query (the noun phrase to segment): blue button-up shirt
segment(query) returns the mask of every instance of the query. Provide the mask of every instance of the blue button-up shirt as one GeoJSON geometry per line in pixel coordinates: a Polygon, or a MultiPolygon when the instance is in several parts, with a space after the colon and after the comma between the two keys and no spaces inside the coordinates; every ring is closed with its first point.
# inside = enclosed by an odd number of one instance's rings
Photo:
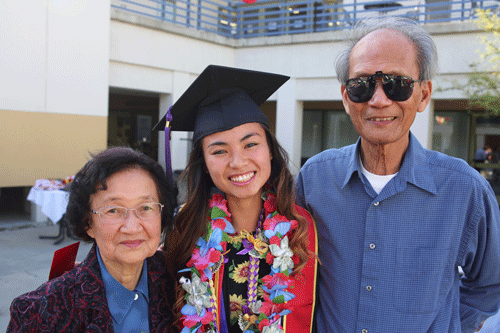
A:
{"type": "Polygon", "coordinates": [[[97,255],[106,294],[108,305],[113,321],[114,333],[125,332],[149,332],[149,299],[147,275],[147,263],[145,259],[144,262],[142,272],[136,288],[132,291],[127,289],[112,276],[108,271],[102,261],[99,250],[97,248],[97,255]]]}
{"type": "Polygon", "coordinates": [[[360,144],[325,151],[308,160],[297,177],[297,199],[299,204],[310,211],[317,224],[319,243],[319,257],[322,263],[319,270],[319,305],[317,317],[318,332],[366,332],[370,333],[407,332],[415,333],[424,332],[472,332],[483,319],[496,311],[500,302],[500,217],[498,203],[488,182],[462,160],[424,149],[410,133],[410,143],[399,173],[377,194],[361,171],[358,157],[360,144]],[[459,265],[466,274],[462,279],[458,269],[459,265]]]}

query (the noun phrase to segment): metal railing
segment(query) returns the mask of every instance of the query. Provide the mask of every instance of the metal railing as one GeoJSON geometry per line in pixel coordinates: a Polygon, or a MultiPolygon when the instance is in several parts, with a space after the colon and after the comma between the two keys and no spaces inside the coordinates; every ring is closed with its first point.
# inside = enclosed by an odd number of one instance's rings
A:
{"type": "Polygon", "coordinates": [[[440,22],[464,21],[475,17],[475,9],[490,9],[494,11],[499,10],[500,0],[458,0],[454,1],[434,0],[370,0],[366,1],[350,0],[309,0],[289,1],[281,0],[277,1],[259,0],[253,4],[247,4],[239,0],[228,1],[218,0],[112,0],[110,6],[156,19],[200,30],[211,32],[231,38],[244,38],[339,30],[348,28],[361,19],[376,16],[389,15],[407,17],[421,24],[440,22]]]}

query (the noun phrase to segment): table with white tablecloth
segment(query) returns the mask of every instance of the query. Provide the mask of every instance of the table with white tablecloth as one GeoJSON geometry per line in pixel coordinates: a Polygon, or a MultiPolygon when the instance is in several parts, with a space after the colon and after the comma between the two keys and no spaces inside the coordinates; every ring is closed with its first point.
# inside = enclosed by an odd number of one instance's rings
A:
{"type": "Polygon", "coordinates": [[[68,200],[69,193],[67,191],[59,190],[47,190],[39,189],[32,187],[26,199],[30,201],[41,207],[41,212],[45,215],[55,224],[59,222],[66,211],[68,200]]]}
{"type": "Polygon", "coordinates": [[[59,232],[58,235],[52,236],[44,235],[40,235],[39,238],[44,239],[53,239],[55,240],[54,244],[56,245],[62,242],[67,236],[73,238],[68,226],[65,216],[69,198],[69,192],[61,189],[66,185],[58,181],[44,180],[37,180],[35,184],[31,189],[28,195],[27,200],[35,204],[41,208],[41,212],[51,220],[53,224],[58,224],[59,228],[59,232]]]}

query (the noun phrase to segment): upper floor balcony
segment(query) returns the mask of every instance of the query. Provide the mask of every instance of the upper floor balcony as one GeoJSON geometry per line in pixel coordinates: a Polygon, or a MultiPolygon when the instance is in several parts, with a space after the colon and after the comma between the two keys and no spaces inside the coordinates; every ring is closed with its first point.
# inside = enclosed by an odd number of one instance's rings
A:
{"type": "Polygon", "coordinates": [[[111,0],[111,6],[134,13],[181,26],[214,33],[223,36],[234,39],[320,32],[347,29],[361,19],[377,16],[398,16],[410,18],[421,24],[447,22],[467,21],[474,18],[476,9],[490,9],[494,11],[499,10],[500,0],[360,0],[299,0],[295,1],[275,0],[259,0],[251,5],[239,0],[111,0]]]}

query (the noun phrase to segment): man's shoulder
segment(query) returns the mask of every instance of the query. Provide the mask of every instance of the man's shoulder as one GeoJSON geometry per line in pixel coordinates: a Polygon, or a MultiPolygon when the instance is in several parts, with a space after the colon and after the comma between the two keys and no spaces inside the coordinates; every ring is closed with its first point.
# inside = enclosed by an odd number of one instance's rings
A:
{"type": "Polygon", "coordinates": [[[440,168],[451,173],[458,173],[471,178],[479,180],[484,178],[473,168],[465,161],[462,159],[450,156],[440,152],[424,149],[427,158],[427,162],[431,168],[440,168]]]}
{"type": "Polygon", "coordinates": [[[427,163],[432,173],[437,176],[440,175],[456,182],[457,186],[468,185],[475,185],[479,188],[489,188],[488,181],[482,176],[472,167],[468,163],[462,159],[454,157],[435,151],[425,149],[427,163]]]}

